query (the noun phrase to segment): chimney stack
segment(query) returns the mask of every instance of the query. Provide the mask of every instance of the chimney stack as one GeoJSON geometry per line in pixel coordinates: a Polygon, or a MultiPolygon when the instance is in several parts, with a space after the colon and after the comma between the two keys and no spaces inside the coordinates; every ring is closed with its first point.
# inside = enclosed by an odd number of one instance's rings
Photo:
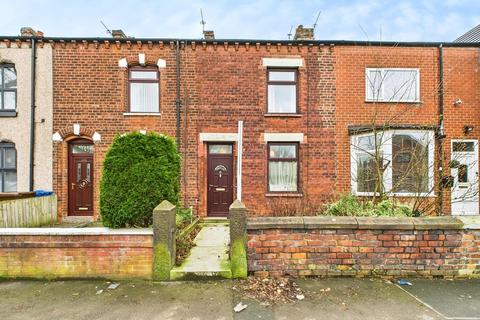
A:
{"type": "Polygon", "coordinates": [[[127,38],[127,37],[123,31],[124,30],[119,29],[118,30],[114,30],[110,31],[112,32],[112,37],[115,38],[127,38]]]}
{"type": "Polygon", "coordinates": [[[204,32],[203,30],[204,39],[207,40],[214,40],[215,38],[214,31],[212,30],[205,30],[204,32]]]}
{"type": "Polygon", "coordinates": [[[41,31],[35,31],[33,28],[29,27],[22,27],[20,30],[20,35],[26,37],[43,37],[44,35],[45,34],[41,31]]]}
{"type": "Polygon", "coordinates": [[[303,25],[299,25],[296,29],[294,40],[314,40],[314,29],[312,28],[304,28],[303,25]]]}

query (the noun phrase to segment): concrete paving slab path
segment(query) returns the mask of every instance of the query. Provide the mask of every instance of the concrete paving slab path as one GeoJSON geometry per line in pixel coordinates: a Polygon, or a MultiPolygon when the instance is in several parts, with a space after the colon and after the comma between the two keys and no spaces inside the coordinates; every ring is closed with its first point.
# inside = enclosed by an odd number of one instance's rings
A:
{"type": "Polygon", "coordinates": [[[229,249],[229,241],[230,237],[228,224],[222,223],[215,223],[213,224],[205,224],[195,238],[194,241],[195,246],[191,249],[190,253],[181,266],[175,267],[171,270],[170,274],[171,280],[186,279],[192,279],[209,277],[230,278],[231,274],[228,251],[229,249]]]}

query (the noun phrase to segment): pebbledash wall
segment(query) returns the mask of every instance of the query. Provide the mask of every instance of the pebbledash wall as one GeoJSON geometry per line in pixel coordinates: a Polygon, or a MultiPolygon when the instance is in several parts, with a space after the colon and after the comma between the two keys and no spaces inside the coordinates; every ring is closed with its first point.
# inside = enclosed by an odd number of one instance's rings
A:
{"type": "Polygon", "coordinates": [[[114,279],[124,279],[135,278],[150,279],[152,274],[152,259],[153,244],[152,229],[124,229],[112,230],[105,228],[0,228],[0,278],[16,278],[20,277],[33,278],[94,278],[98,277],[114,279]]]}
{"type": "MultiPolygon", "coordinates": [[[[15,144],[16,154],[16,192],[22,192],[29,191],[30,140],[31,122],[31,58],[32,50],[30,41],[11,41],[1,39],[0,44],[0,64],[9,64],[14,66],[16,73],[16,108],[12,114],[0,114],[0,142],[6,142],[15,144]]],[[[52,47],[48,44],[37,45],[36,58],[36,68],[35,131],[34,166],[33,189],[52,190],[52,160],[53,144],[51,139],[52,129],[53,104],[52,83],[52,47]]]]}
{"type": "Polygon", "coordinates": [[[388,277],[405,276],[434,277],[480,277],[480,224],[478,218],[466,218],[462,220],[450,217],[420,218],[365,218],[343,217],[296,217],[274,218],[250,218],[247,223],[248,235],[248,270],[259,276],[384,276],[388,277]]]}

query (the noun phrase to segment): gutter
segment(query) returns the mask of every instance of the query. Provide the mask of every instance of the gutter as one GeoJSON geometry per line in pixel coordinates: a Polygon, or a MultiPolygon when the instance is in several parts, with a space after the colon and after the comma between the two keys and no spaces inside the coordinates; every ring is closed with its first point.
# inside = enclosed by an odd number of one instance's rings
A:
{"type": "Polygon", "coordinates": [[[154,42],[167,42],[202,43],[212,44],[217,43],[222,43],[257,44],[269,44],[274,45],[278,44],[307,45],[334,45],[357,46],[409,47],[438,47],[441,45],[444,47],[480,47],[480,42],[473,43],[459,42],[420,42],[422,41],[412,42],[384,41],[367,41],[345,40],[286,40],[264,39],[213,39],[209,40],[203,39],[173,38],[122,38],[100,37],[37,37],[15,36],[0,36],[0,40],[14,41],[18,40],[23,41],[29,41],[35,39],[44,42],[72,42],[81,43],[85,41],[89,43],[96,42],[102,43],[106,41],[113,43],[134,43],[139,42],[143,43],[154,42]]]}
{"type": "Polygon", "coordinates": [[[35,140],[35,106],[36,96],[35,97],[36,86],[36,38],[32,38],[31,41],[31,108],[30,131],[30,153],[29,176],[29,191],[33,191],[34,187],[34,154],[35,146],[34,148],[35,140]]]}

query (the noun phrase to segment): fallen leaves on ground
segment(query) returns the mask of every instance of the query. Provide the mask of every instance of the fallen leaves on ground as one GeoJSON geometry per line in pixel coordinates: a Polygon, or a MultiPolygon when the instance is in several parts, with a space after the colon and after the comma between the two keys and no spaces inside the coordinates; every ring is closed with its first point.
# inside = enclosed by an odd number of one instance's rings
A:
{"type": "MultiPolygon", "coordinates": [[[[194,227],[189,234],[182,238],[176,237],[176,265],[180,265],[187,257],[190,252],[191,248],[195,246],[194,241],[195,238],[201,229],[201,228],[197,223],[194,227]]],[[[185,228],[189,225],[189,221],[184,221],[183,228],[185,228]]],[[[179,228],[177,233],[181,233],[181,228],[179,228]]]]}
{"type": "Polygon", "coordinates": [[[236,291],[246,296],[259,302],[264,305],[268,305],[292,302],[298,300],[303,300],[306,296],[294,281],[286,277],[280,278],[268,278],[248,277],[247,279],[235,281],[233,288],[236,291]]]}

